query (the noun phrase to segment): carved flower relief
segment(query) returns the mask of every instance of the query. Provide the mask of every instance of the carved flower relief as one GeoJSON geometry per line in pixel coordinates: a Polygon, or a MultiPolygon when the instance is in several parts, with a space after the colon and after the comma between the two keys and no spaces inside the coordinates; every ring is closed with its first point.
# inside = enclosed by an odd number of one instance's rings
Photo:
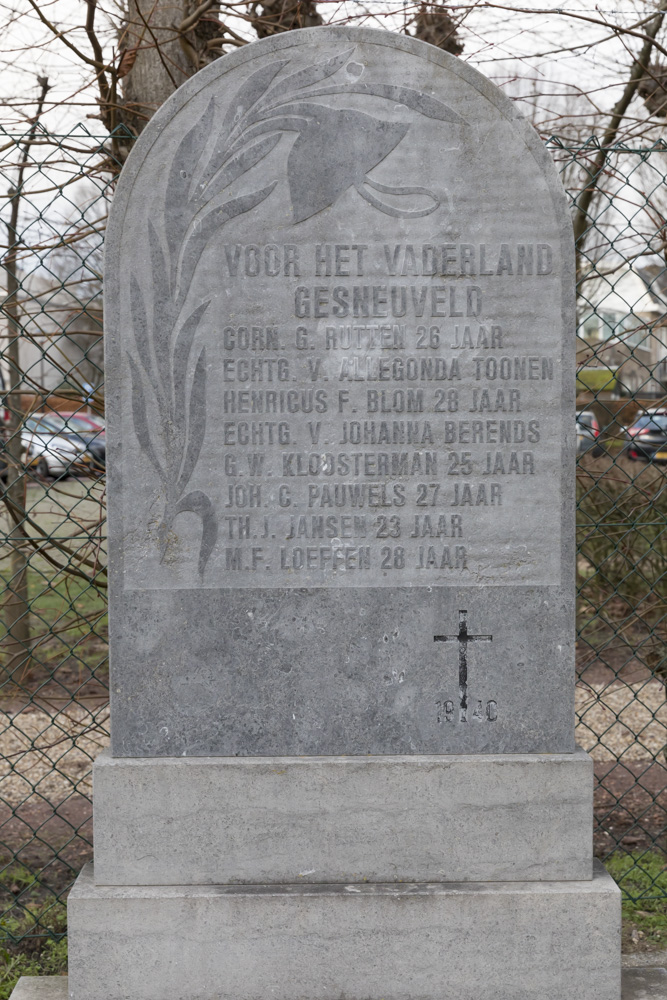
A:
{"type": "Polygon", "coordinates": [[[298,136],[287,159],[287,173],[293,212],[293,222],[297,224],[331,206],[351,187],[375,207],[388,214],[416,217],[429,214],[438,207],[439,201],[432,193],[422,188],[389,188],[369,179],[368,174],[394,150],[409,131],[409,124],[381,120],[360,111],[300,103],[281,109],[285,113],[299,119],[298,136]],[[382,193],[407,196],[414,195],[427,197],[428,205],[421,208],[399,208],[383,203],[368,191],[368,186],[382,193]]]}
{"type": "Polygon", "coordinates": [[[206,431],[206,346],[196,347],[197,331],[211,300],[201,301],[191,313],[186,312],[186,299],[196,269],[209,240],[228,222],[254,210],[271,196],[278,179],[237,197],[229,195],[235,180],[244,178],[277,147],[285,133],[297,133],[285,161],[294,226],[333,206],[339,197],[352,188],[376,209],[390,216],[412,218],[429,215],[441,204],[433,192],[421,187],[390,187],[367,176],[405,139],[411,125],[337,105],[347,98],[371,97],[440,123],[466,124],[451,108],[425,93],[398,85],[360,81],[364,66],[349,60],[354,47],[290,74],[288,59],[264,64],[245,80],[233,97],[221,123],[214,96],[202,116],[179,142],[168,170],[166,190],[156,217],[165,220],[160,234],[149,220],[146,238],[153,280],[145,288],[133,273],[130,290],[134,349],[127,352],[133,389],[132,416],[138,442],[160,481],[164,507],[157,534],[161,560],[165,558],[174,519],[185,511],[198,515],[202,528],[198,567],[202,576],[218,538],[218,518],[213,502],[202,490],[188,488],[198,462],[206,431]],[[160,417],[157,423],[148,419],[147,405],[151,397],[160,417]],[[376,193],[392,196],[399,205],[378,199],[376,193]],[[345,66],[348,81],[333,82],[345,66]],[[211,152],[209,138],[213,132],[219,138],[211,152]],[[335,98],[336,107],[321,99],[335,98]],[[186,377],[194,361],[192,380],[186,377]]]}

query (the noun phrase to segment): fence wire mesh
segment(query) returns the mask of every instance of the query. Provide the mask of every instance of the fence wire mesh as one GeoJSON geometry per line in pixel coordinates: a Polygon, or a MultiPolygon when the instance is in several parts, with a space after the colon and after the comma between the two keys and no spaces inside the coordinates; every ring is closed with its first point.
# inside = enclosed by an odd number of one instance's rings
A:
{"type": "MultiPolygon", "coordinates": [[[[0,644],[0,935],[10,946],[61,937],[66,931],[65,898],[78,869],[92,856],[92,761],[108,741],[102,317],[102,250],[106,217],[127,136],[96,136],[81,126],[60,137],[36,127],[21,135],[0,131],[0,250],[4,283],[0,296],[0,477],[2,488],[0,570],[2,617],[0,644]]],[[[646,909],[667,899],[667,876],[663,873],[667,807],[665,614],[667,534],[667,144],[601,149],[596,140],[574,146],[554,137],[548,143],[575,211],[587,202],[578,248],[577,385],[577,540],[578,546],[577,739],[595,761],[595,852],[607,862],[629,899],[646,909]]]]}

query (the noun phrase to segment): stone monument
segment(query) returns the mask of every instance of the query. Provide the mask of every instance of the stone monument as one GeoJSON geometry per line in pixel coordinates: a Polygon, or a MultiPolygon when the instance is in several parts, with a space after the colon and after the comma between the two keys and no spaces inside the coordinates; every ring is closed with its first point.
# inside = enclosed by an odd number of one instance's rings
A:
{"type": "Polygon", "coordinates": [[[95,866],[84,870],[69,898],[70,1000],[436,1000],[620,1000],[620,893],[592,856],[592,762],[574,746],[574,259],[570,218],[556,171],[538,136],[500,91],[464,62],[412,38],[363,29],[317,28],[278,35],[223,57],[193,77],[156,113],[127,161],[113,206],[106,255],[112,747],[95,765],[95,866]]]}

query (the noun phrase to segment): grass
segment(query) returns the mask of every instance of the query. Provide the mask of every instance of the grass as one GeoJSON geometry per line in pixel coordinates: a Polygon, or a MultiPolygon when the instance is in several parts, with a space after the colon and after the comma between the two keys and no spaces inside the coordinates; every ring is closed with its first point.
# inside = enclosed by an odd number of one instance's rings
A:
{"type": "Polygon", "coordinates": [[[0,896],[4,905],[4,898],[17,901],[0,919],[0,1000],[8,1000],[20,976],[48,976],[65,974],[67,967],[66,904],[50,894],[45,894],[37,875],[19,863],[11,863],[0,872],[0,896]]]}
{"type": "Polygon", "coordinates": [[[0,948],[0,1000],[8,1000],[19,979],[23,976],[42,976],[65,975],[67,968],[67,940],[64,938],[58,941],[47,940],[40,952],[29,953],[23,952],[12,954],[6,949],[0,948]]]}
{"type": "MultiPolygon", "coordinates": [[[[28,557],[27,577],[31,654],[18,663],[13,655],[2,660],[12,666],[11,677],[5,675],[6,684],[4,693],[13,697],[32,691],[51,676],[70,687],[82,683],[84,677],[94,674],[103,685],[107,681],[106,646],[107,626],[105,593],[85,580],[54,567],[47,559],[53,558],[60,564],[66,557],[60,549],[29,549],[25,549],[28,557]]],[[[69,536],[68,548],[74,552],[85,552],[92,564],[84,569],[87,574],[98,561],[102,570],[105,562],[104,539],[98,526],[101,513],[99,484],[69,479],[65,484],[53,484],[47,489],[37,485],[28,490],[26,505],[36,524],[52,538],[62,539],[69,536]]],[[[13,567],[9,546],[0,544],[0,592],[11,587],[13,567]]],[[[0,512],[0,538],[9,528],[7,517],[0,512]]],[[[0,626],[0,656],[3,651],[2,630],[0,626]]],[[[29,533],[34,534],[38,528],[28,525],[29,533]]]]}
{"type": "Polygon", "coordinates": [[[667,859],[663,853],[655,851],[633,853],[617,852],[606,861],[606,868],[622,889],[623,934],[623,951],[651,950],[667,947],[667,859]]]}
{"type": "MultiPolygon", "coordinates": [[[[31,652],[9,672],[0,669],[0,686],[4,695],[15,697],[34,693],[51,678],[73,691],[93,676],[104,686],[108,677],[107,652],[107,620],[105,596],[86,582],[69,577],[63,573],[48,573],[41,568],[30,565],[27,573],[30,608],[31,652]]],[[[0,592],[3,588],[6,568],[0,561],[0,592]]],[[[3,630],[0,626],[0,659],[6,667],[6,658],[1,654],[3,630]]]]}
{"type": "Polygon", "coordinates": [[[18,862],[9,862],[0,873],[0,945],[13,949],[19,946],[25,950],[32,950],[42,947],[45,938],[57,939],[66,934],[66,904],[57,897],[53,890],[46,889],[40,877],[40,871],[35,872],[18,862]]]}
{"type": "Polygon", "coordinates": [[[70,650],[87,666],[96,667],[100,660],[100,644],[104,655],[104,642],[107,631],[106,601],[105,596],[84,581],[77,580],[62,573],[46,575],[31,568],[28,572],[28,586],[33,636],[42,637],[37,650],[37,659],[45,665],[60,663],[70,650]]]}

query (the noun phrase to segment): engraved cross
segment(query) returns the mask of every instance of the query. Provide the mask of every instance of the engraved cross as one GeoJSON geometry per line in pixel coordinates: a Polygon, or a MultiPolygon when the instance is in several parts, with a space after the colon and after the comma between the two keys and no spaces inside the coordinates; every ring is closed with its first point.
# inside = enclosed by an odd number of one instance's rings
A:
{"type": "Polygon", "coordinates": [[[459,630],[457,635],[437,635],[433,637],[435,642],[459,641],[459,683],[460,707],[463,720],[467,709],[468,679],[467,647],[469,642],[485,641],[492,642],[492,635],[472,635],[468,634],[467,615],[467,610],[459,610],[459,630]]]}

